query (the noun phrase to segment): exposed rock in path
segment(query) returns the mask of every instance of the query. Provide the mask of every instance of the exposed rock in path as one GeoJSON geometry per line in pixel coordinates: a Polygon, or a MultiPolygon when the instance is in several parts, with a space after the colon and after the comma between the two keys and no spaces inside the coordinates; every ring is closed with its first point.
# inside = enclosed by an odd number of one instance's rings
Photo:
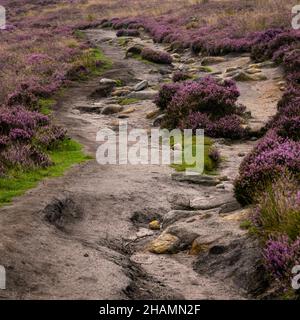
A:
{"type": "Polygon", "coordinates": [[[144,46],[140,44],[136,44],[132,46],[127,49],[126,54],[126,58],[131,56],[135,54],[140,54],[142,51],[144,46]]]}
{"type": "Polygon", "coordinates": [[[154,90],[144,90],[142,91],[132,92],[126,97],[131,98],[142,100],[153,100],[156,96],[158,93],[158,91],[154,90]]]}
{"type": "Polygon", "coordinates": [[[149,223],[149,228],[152,230],[160,230],[161,226],[159,221],[158,220],[154,220],[149,223]]]}
{"type": "Polygon", "coordinates": [[[101,114],[106,115],[108,115],[120,112],[124,109],[124,107],[119,105],[109,105],[105,107],[104,107],[101,113],[101,114]]]}
{"type": "Polygon", "coordinates": [[[254,81],[264,81],[268,79],[266,75],[259,73],[260,74],[256,74],[258,73],[254,74],[251,76],[253,82],[254,81]]]}
{"type": "Polygon", "coordinates": [[[117,81],[112,79],[107,78],[104,78],[100,79],[99,83],[102,84],[109,84],[116,85],[117,83],[117,81]]]}
{"type": "Polygon", "coordinates": [[[231,78],[234,79],[236,81],[262,81],[267,80],[267,77],[263,74],[250,74],[244,71],[240,71],[235,75],[231,78]]]}
{"type": "Polygon", "coordinates": [[[138,232],[136,233],[136,237],[135,239],[141,238],[149,236],[151,236],[155,233],[153,231],[146,228],[140,228],[138,232]]]}
{"type": "Polygon", "coordinates": [[[260,70],[262,69],[256,68],[248,68],[250,69],[246,69],[246,72],[249,74],[255,74],[263,72],[260,70]]]}
{"type": "Polygon", "coordinates": [[[163,227],[164,227],[168,226],[181,219],[192,217],[203,213],[203,211],[199,211],[177,210],[172,210],[163,216],[163,227]]]}
{"type": "Polygon", "coordinates": [[[134,91],[140,91],[146,89],[148,86],[149,85],[147,80],[144,80],[140,82],[134,86],[134,91]]]}
{"type": "Polygon", "coordinates": [[[158,70],[160,74],[166,76],[166,75],[170,75],[172,72],[172,67],[168,66],[163,66],[159,67],[159,70],[158,70]]]}
{"type": "Polygon", "coordinates": [[[221,236],[215,233],[213,233],[209,235],[201,235],[199,236],[193,241],[191,249],[189,253],[193,255],[198,255],[201,253],[209,250],[212,244],[217,242],[222,239],[221,236]]]}
{"type": "Polygon", "coordinates": [[[152,212],[152,210],[147,210],[143,211],[135,211],[130,219],[133,224],[140,227],[142,226],[144,227],[148,227],[150,222],[156,220],[161,221],[161,215],[155,212],[152,212]]]}
{"type": "Polygon", "coordinates": [[[126,115],[132,113],[136,111],[136,108],[132,107],[130,107],[120,113],[123,115],[123,114],[126,115]]]}
{"type": "Polygon", "coordinates": [[[152,110],[154,111],[150,111],[150,112],[146,114],[146,118],[149,119],[151,119],[155,117],[156,116],[158,116],[159,112],[159,110],[152,110]]]}
{"type": "Polygon", "coordinates": [[[190,201],[190,205],[193,209],[200,210],[207,210],[224,206],[224,210],[237,206],[236,201],[232,193],[227,193],[223,194],[222,192],[222,194],[214,196],[204,197],[200,197],[193,199],[190,201]]]}
{"type": "Polygon", "coordinates": [[[257,295],[265,291],[268,285],[267,274],[262,264],[262,259],[258,243],[251,238],[247,237],[234,240],[234,241],[213,247],[207,252],[202,252],[194,265],[194,270],[203,275],[213,275],[216,279],[224,280],[231,277],[236,286],[244,290],[247,294],[257,295]]]}
{"type": "Polygon", "coordinates": [[[252,64],[249,65],[249,68],[272,68],[276,67],[276,64],[272,61],[264,61],[264,62],[252,64]]]}
{"type": "Polygon", "coordinates": [[[233,67],[227,67],[229,68],[225,69],[225,73],[229,73],[235,71],[236,71],[241,68],[237,66],[233,67]]]}
{"type": "Polygon", "coordinates": [[[168,201],[170,202],[171,206],[172,209],[177,210],[186,209],[190,209],[190,198],[185,195],[179,194],[171,194],[173,195],[168,195],[168,201]]]}
{"type": "Polygon", "coordinates": [[[197,238],[198,234],[193,232],[192,233],[185,229],[186,228],[181,228],[177,226],[171,226],[156,239],[152,241],[149,245],[148,250],[153,253],[160,254],[173,254],[186,249],[191,245],[193,241],[197,238]]]}
{"type": "Polygon", "coordinates": [[[166,231],[167,233],[175,236],[180,239],[180,241],[176,249],[177,250],[179,251],[187,249],[199,235],[199,233],[194,232],[188,229],[189,228],[182,227],[178,225],[172,225],[174,226],[170,226],[166,231]]]}
{"type": "Polygon", "coordinates": [[[242,208],[241,207],[241,206],[235,199],[231,201],[223,204],[220,209],[219,213],[227,213],[235,211],[242,208]]]}
{"type": "Polygon", "coordinates": [[[220,180],[217,178],[212,176],[204,175],[187,175],[184,173],[173,173],[171,176],[172,180],[178,181],[181,182],[185,182],[197,184],[205,186],[215,186],[220,183],[220,180]]]}
{"type": "Polygon", "coordinates": [[[95,99],[107,97],[112,93],[114,86],[115,88],[115,83],[100,83],[99,87],[90,94],[90,97],[95,99]]]}
{"type": "Polygon", "coordinates": [[[160,126],[162,122],[165,117],[165,114],[161,114],[155,118],[152,124],[152,126],[156,127],[160,126]]]}
{"type": "Polygon", "coordinates": [[[150,252],[158,254],[175,253],[178,251],[178,247],[180,242],[179,238],[173,235],[166,233],[162,233],[158,238],[151,242],[148,249],[150,252]]]}
{"type": "Polygon", "coordinates": [[[208,65],[221,63],[226,61],[227,60],[223,57],[219,57],[209,56],[208,57],[204,57],[201,62],[201,64],[205,66],[208,65]]]}
{"type": "Polygon", "coordinates": [[[123,87],[122,88],[118,88],[116,89],[112,92],[112,96],[121,97],[119,96],[124,96],[128,95],[131,91],[130,89],[127,89],[123,87]]]}
{"type": "Polygon", "coordinates": [[[103,109],[103,107],[91,105],[87,105],[89,106],[80,106],[76,108],[78,110],[83,113],[91,113],[100,114],[102,109],[103,109]]]}

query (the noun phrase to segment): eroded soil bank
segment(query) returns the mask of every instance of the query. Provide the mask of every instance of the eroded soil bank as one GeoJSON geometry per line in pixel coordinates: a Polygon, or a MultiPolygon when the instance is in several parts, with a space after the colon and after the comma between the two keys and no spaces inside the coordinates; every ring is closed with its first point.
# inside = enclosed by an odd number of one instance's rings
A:
{"type": "MultiPolygon", "coordinates": [[[[0,225],[1,239],[0,248],[1,262],[7,269],[7,290],[0,292],[0,298],[33,299],[162,299],[244,299],[262,293],[266,286],[255,244],[240,227],[240,222],[246,217],[247,209],[240,209],[233,196],[233,183],[244,155],[257,143],[255,137],[248,141],[232,143],[219,139],[216,144],[224,159],[216,176],[194,180],[184,179],[171,168],[163,165],[100,165],[94,160],[72,168],[64,177],[44,181],[36,188],[16,199],[13,204],[0,209],[0,225]],[[163,229],[155,231],[148,229],[148,223],[156,218],[162,223],[163,229]],[[169,254],[152,253],[160,251],[173,253],[169,254]]],[[[106,55],[112,59],[114,67],[101,77],[122,81],[117,91],[123,90],[134,103],[125,106],[117,113],[101,115],[103,108],[118,109],[120,100],[115,96],[103,97],[98,78],[83,84],[79,84],[69,90],[55,112],[58,122],[67,128],[71,136],[83,143],[87,152],[95,155],[97,130],[106,127],[115,129],[120,118],[126,118],[130,128],[151,128],[153,121],[148,115],[157,109],[152,101],[160,84],[170,79],[175,70],[185,68],[196,75],[209,74],[198,70],[202,60],[187,52],[175,56],[174,66],[161,66],[130,58],[125,59],[125,49],[137,42],[144,46],[157,47],[146,35],[141,39],[129,39],[121,43],[112,31],[97,29],[86,31],[90,41],[100,46],[106,55]],[[150,87],[138,92],[133,92],[132,87],[142,80],[147,80],[150,87]]],[[[271,66],[261,66],[261,73],[265,75],[264,80],[237,82],[241,93],[240,102],[246,105],[252,116],[250,123],[253,130],[259,129],[276,111],[276,104],[281,94],[278,84],[282,79],[281,71],[271,66]]],[[[226,56],[224,61],[211,65],[214,75],[226,78],[225,69],[235,67],[239,70],[248,68],[251,62],[248,56],[226,56]]]]}

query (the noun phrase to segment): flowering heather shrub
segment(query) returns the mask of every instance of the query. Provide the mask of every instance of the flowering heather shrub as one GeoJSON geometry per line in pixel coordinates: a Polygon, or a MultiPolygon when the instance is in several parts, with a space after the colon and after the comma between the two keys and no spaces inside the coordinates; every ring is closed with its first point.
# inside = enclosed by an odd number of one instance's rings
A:
{"type": "Polygon", "coordinates": [[[8,148],[2,152],[2,156],[3,162],[7,167],[20,167],[28,169],[32,169],[36,167],[45,167],[50,166],[51,162],[47,155],[37,148],[29,144],[14,143],[8,148]]]}
{"type": "Polygon", "coordinates": [[[283,65],[286,71],[290,71],[291,72],[300,69],[300,47],[299,49],[295,49],[285,54],[283,60],[283,65]]]}
{"type": "Polygon", "coordinates": [[[269,46],[276,37],[282,34],[284,30],[276,28],[274,29],[270,29],[263,32],[257,37],[256,42],[252,47],[251,54],[251,58],[255,60],[260,61],[265,59],[270,58],[269,47],[269,46]]]}
{"type": "Polygon", "coordinates": [[[271,129],[262,140],[258,144],[250,154],[246,156],[240,167],[239,171],[240,175],[235,182],[235,193],[236,197],[241,204],[248,204],[257,200],[257,194],[264,190],[268,185],[274,181],[281,175],[288,171],[296,175],[300,173],[300,143],[280,137],[271,129]]]}
{"type": "Polygon", "coordinates": [[[221,137],[231,139],[240,139],[245,137],[248,133],[248,129],[243,127],[241,119],[236,115],[228,115],[226,116],[221,118],[211,123],[208,127],[206,132],[209,136],[217,138],[221,137]]]}
{"type": "Polygon", "coordinates": [[[143,24],[139,23],[139,20],[134,18],[129,18],[121,19],[115,18],[111,20],[111,24],[113,28],[118,30],[123,29],[137,29],[140,27],[142,27],[142,25],[143,24]]]}
{"type": "Polygon", "coordinates": [[[186,120],[190,113],[199,112],[208,114],[211,120],[215,120],[227,115],[234,114],[238,108],[236,104],[239,94],[236,86],[233,81],[226,81],[222,84],[218,83],[213,77],[206,77],[196,81],[187,81],[182,83],[169,104],[167,108],[167,113],[164,125],[170,128],[176,128],[181,122],[186,120]]]}
{"type": "Polygon", "coordinates": [[[141,57],[146,60],[157,63],[162,64],[170,64],[172,63],[172,59],[171,55],[165,52],[161,51],[154,50],[149,48],[144,48],[141,53],[141,57]]]}
{"type": "Polygon", "coordinates": [[[45,126],[39,129],[35,137],[35,139],[39,145],[40,145],[44,148],[48,149],[48,150],[53,148],[58,143],[66,138],[66,130],[60,127],[56,126],[52,124],[52,125],[45,126]]]}
{"type": "Polygon", "coordinates": [[[63,140],[66,134],[65,130],[50,124],[50,119],[47,117],[35,111],[29,111],[20,105],[15,107],[5,108],[0,108],[0,149],[1,153],[0,157],[0,161],[2,168],[8,168],[15,166],[22,167],[28,169],[33,168],[37,166],[41,166],[45,167],[51,163],[46,154],[42,151],[50,148],[56,142],[63,140]]]}
{"type": "Polygon", "coordinates": [[[173,76],[173,82],[177,82],[184,81],[190,79],[190,75],[188,73],[180,71],[178,71],[174,73],[173,76]]]}
{"type": "Polygon", "coordinates": [[[32,138],[33,134],[33,132],[29,130],[25,130],[17,128],[13,128],[15,129],[11,129],[9,133],[9,137],[11,140],[22,141],[30,140],[32,138]]]}
{"type": "MultiPolygon", "coordinates": [[[[293,86],[295,87],[300,86],[300,73],[299,71],[295,71],[289,74],[288,75],[286,79],[287,82],[289,86],[293,86]]],[[[299,94],[300,96],[300,93],[299,94]]]]}
{"type": "Polygon", "coordinates": [[[297,109],[297,105],[299,104],[300,98],[300,90],[298,89],[294,86],[290,85],[286,90],[283,95],[281,99],[278,103],[278,111],[280,112],[284,112],[284,109],[293,106],[293,108],[297,109]]]}
{"type": "Polygon", "coordinates": [[[33,130],[41,126],[45,125],[49,123],[49,118],[37,112],[27,111],[24,107],[18,106],[17,107],[5,108],[1,108],[0,117],[0,130],[1,134],[8,135],[11,130],[15,128],[22,129],[26,131],[33,130]]]}
{"type": "Polygon", "coordinates": [[[204,113],[198,112],[193,112],[195,113],[190,113],[186,121],[184,121],[180,124],[180,128],[184,129],[186,128],[190,128],[194,131],[197,129],[204,129],[206,135],[215,138],[219,138],[221,137],[231,139],[240,139],[245,137],[248,133],[248,129],[242,127],[242,123],[240,118],[236,114],[228,115],[217,120],[210,120],[208,115],[204,113]]]}
{"type": "Polygon", "coordinates": [[[168,84],[164,84],[160,89],[158,95],[155,100],[156,105],[158,106],[160,110],[164,111],[167,107],[176,93],[179,89],[181,84],[175,83],[172,83],[168,84]]]}
{"type": "Polygon", "coordinates": [[[6,136],[0,136],[0,151],[7,146],[8,142],[9,142],[9,138],[6,136]]]}
{"type": "Polygon", "coordinates": [[[266,52],[265,53],[266,58],[272,58],[276,52],[282,48],[289,47],[290,47],[300,41],[300,35],[299,31],[293,30],[289,30],[280,33],[273,38],[268,44],[268,47],[266,52]]]}
{"type": "Polygon", "coordinates": [[[140,36],[140,32],[136,30],[132,29],[120,29],[122,30],[118,30],[118,32],[116,34],[117,37],[124,37],[122,36],[131,37],[138,37],[140,36]]]}
{"type": "Polygon", "coordinates": [[[14,106],[23,105],[27,106],[31,109],[36,109],[38,104],[38,100],[36,96],[32,93],[27,90],[22,86],[14,92],[9,95],[7,99],[7,105],[10,106],[14,106]]]}
{"type": "Polygon", "coordinates": [[[294,266],[300,264],[300,238],[299,238],[293,242],[287,236],[283,235],[281,236],[273,237],[267,242],[263,252],[265,263],[267,269],[272,275],[276,279],[285,287],[286,287],[287,282],[290,286],[290,280],[292,277],[291,271],[294,266]]]}
{"type": "Polygon", "coordinates": [[[207,130],[209,126],[210,127],[212,123],[209,118],[208,114],[200,112],[192,112],[188,115],[187,119],[182,120],[180,124],[180,128],[183,129],[189,128],[193,130],[194,133],[197,129],[204,129],[206,134],[207,134],[207,130]]]}
{"type": "Polygon", "coordinates": [[[280,136],[284,137],[289,138],[295,141],[299,141],[300,139],[300,116],[291,117],[283,116],[276,123],[277,128],[277,132],[280,136]]]}
{"type": "Polygon", "coordinates": [[[51,61],[52,59],[49,55],[40,53],[35,53],[28,55],[26,59],[26,63],[31,65],[36,64],[45,63],[43,62],[51,61]]]}

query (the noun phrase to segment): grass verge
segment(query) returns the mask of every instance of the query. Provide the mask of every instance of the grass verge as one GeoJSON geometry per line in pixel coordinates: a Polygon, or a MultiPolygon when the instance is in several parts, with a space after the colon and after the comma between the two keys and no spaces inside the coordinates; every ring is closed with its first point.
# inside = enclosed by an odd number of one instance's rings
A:
{"type": "Polygon", "coordinates": [[[62,176],[65,171],[75,164],[81,163],[92,158],[84,154],[82,150],[82,146],[74,140],[66,139],[58,145],[58,147],[54,150],[49,152],[50,157],[54,165],[44,169],[37,169],[29,171],[18,170],[16,169],[9,171],[6,177],[0,179],[0,207],[11,202],[14,197],[24,194],[27,190],[35,187],[42,179],[62,176]]]}
{"type": "MultiPolygon", "coordinates": [[[[213,141],[205,136],[204,141],[204,170],[202,173],[206,174],[210,174],[212,175],[216,174],[216,170],[218,165],[218,162],[213,160],[209,155],[210,155],[210,151],[212,150],[213,141]]],[[[186,161],[182,155],[182,164],[171,164],[171,167],[175,169],[176,171],[181,172],[185,171],[188,169],[193,169],[193,171],[201,172],[201,164],[199,168],[199,166],[193,164],[191,166],[191,161],[186,161]]],[[[196,153],[197,147],[197,143],[196,138],[194,135],[191,142],[191,144],[185,145],[182,141],[181,146],[182,147],[183,145],[182,151],[184,151],[184,149],[188,147],[192,150],[192,154],[195,155],[196,153]]],[[[171,146],[174,146],[174,139],[171,139],[171,146]]]]}
{"type": "Polygon", "coordinates": [[[53,106],[56,104],[56,100],[52,99],[40,98],[38,102],[39,110],[42,114],[47,115],[51,115],[53,106]]]}

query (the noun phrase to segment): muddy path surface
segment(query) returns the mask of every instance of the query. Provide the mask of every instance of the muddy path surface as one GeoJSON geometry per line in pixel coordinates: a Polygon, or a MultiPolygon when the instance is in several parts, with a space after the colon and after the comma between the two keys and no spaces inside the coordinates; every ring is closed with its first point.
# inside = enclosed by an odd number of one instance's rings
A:
{"type": "MultiPolygon", "coordinates": [[[[233,182],[244,155],[252,149],[256,142],[255,137],[248,141],[232,143],[219,139],[216,144],[225,159],[216,176],[187,179],[166,165],[100,165],[94,160],[74,167],[61,178],[45,180],[36,188],[15,200],[12,205],[0,209],[0,229],[1,235],[0,250],[1,264],[7,268],[7,290],[1,290],[0,298],[33,299],[227,299],[244,299],[260,292],[266,284],[261,272],[256,245],[239,226],[247,214],[247,209],[240,208],[233,197],[233,182]],[[161,230],[149,230],[148,223],[156,218],[162,225],[161,230]]],[[[98,29],[86,31],[90,41],[101,47],[105,54],[113,60],[113,67],[101,77],[117,80],[122,84],[111,94],[103,98],[103,83],[99,86],[99,78],[75,86],[68,91],[55,112],[56,120],[68,129],[71,136],[83,143],[87,152],[94,156],[97,148],[96,134],[99,129],[107,127],[115,130],[119,119],[127,119],[129,128],[151,128],[153,121],[148,115],[157,110],[152,101],[161,83],[170,79],[174,70],[185,68],[201,76],[207,73],[198,71],[202,60],[198,57],[192,57],[189,52],[175,55],[174,67],[161,66],[125,57],[125,49],[137,43],[153,47],[157,46],[146,36],[141,39],[128,39],[121,43],[112,31],[98,29]],[[136,99],[133,103],[120,109],[119,94],[136,99]],[[131,87],[143,80],[148,80],[149,87],[139,92],[134,92],[131,87]],[[112,114],[101,114],[106,107],[107,113],[120,111],[112,114]]],[[[250,119],[250,125],[257,130],[275,111],[276,103],[281,94],[278,83],[281,79],[281,71],[271,66],[256,66],[267,79],[256,81],[237,82],[241,92],[240,101],[245,104],[254,117],[250,119]]],[[[248,56],[227,56],[224,61],[212,64],[213,73],[219,77],[229,77],[224,71],[229,68],[240,70],[251,67],[251,62],[248,56]]]]}

